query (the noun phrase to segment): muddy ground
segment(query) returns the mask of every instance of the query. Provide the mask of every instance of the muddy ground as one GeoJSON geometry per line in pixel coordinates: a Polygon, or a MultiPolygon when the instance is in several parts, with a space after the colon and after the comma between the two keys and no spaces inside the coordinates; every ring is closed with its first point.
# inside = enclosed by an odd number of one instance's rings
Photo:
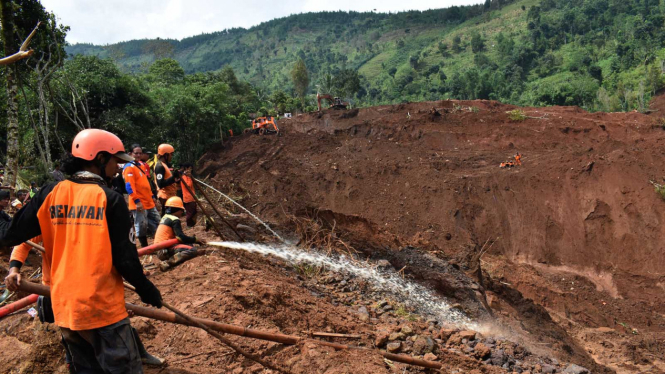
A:
{"type": "MultiPolygon", "coordinates": [[[[313,331],[360,335],[360,339],[334,340],[370,348],[392,349],[411,356],[424,357],[444,364],[443,372],[581,372],[572,363],[596,373],[665,373],[665,252],[662,246],[665,202],[652,185],[665,183],[665,131],[659,113],[588,113],[572,107],[523,108],[526,120],[510,120],[511,106],[489,101],[443,101],[307,114],[280,122],[280,136],[242,135],[207,153],[197,164],[200,177],[236,199],[302,248],[314,244],[332,251],[356,251],[358,260],[381,265],[433,290],[479,324],[478,334],[460,331],[445,321],[435,321],[424,311],[409,309],[353,276],[289,264],[281,260],[238,251],[218,250],[165,273],[154,270],[151,276],[168,301],[194,315],[253,328],[302,336],[313,331]],[[498,166],[518,152],[524,155],[522,166],[504,170],[498,166]]],[[[199,330],[136,318],[134,322],[150,352],[167,359],[168,367],[147,369],[155,373],[262,373],[261,367],[238,357],[199,330]]],[[[234,337],[233,341],[294,373],[347,373],[434,372],[388,361],[372,351],[338,351],[308,343],[292,346],[234,337]]],[[[21,312],[0,321],[3,331],[0,344],[6,354],[1,372],[65,372],[54,326],[43,326],[21,312]]],[[[248,240],[271,241],[269,233],[236,208],[220,200],[234,226],[241,223],[248,240]]],[[[199,226],[193,230],[214,239],[199,226]]],[[[227,239],[234,240],[233,233],[224,228],[227,239]]]]}

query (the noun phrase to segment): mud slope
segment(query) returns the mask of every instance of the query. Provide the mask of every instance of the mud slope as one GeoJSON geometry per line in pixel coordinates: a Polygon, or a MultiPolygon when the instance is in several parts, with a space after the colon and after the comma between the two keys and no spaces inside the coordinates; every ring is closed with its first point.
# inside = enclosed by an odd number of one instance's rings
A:
{"type": "MultiPolygon", "coordinates": [[[[528,119],[513,122],[507,112],[516,108],[491,101],[443,101],[307,114],[280,123],[281,136],[242,135],[206,155],[199,161],[199,172],[225,191],[244,197],[245,203],[276,224],[289,225],[288,215],[301,215],[308,211],[325,211],[340,219],[334,223],[378,240],[394,251],[408,244],[455,262],[467,271],[477,267],[480,250],[488,250],[482,261],[491,296],[509,304],[514,290],[548,310],[555,321],[565,328],[585,347],[584,329],[605,326],[615,329],[630,327],[648,335],[633,337],[635,345],[647,344],[647,358],[623,365],[618,358],[595,357],[598,362],[620,371],[635,372],[651,366],[665,370],[659,357],[665,326],[665,249],[665,203],[650,182],[663,183],[665,174],[665,132],[657,113],[650,116],[637,113],[589,113],[573,107],[522,108],[528,119]],[[518,152],[524,154],[523,166],[507,170],[497,166],[518,152]],[[552,283],[566,278],[583,286],[579,289],[552,283]],[[505,282],[516,289],[501,290],[505,282]],[[653,340],[656,348],[639,339],[653,340]],[[435,107],[441,115],[430,113],[435,107]],[[569,313],[580,308],[584,313],[569,313]]],[[[630,353],[619,353],[628,360],[630,353]]]]}

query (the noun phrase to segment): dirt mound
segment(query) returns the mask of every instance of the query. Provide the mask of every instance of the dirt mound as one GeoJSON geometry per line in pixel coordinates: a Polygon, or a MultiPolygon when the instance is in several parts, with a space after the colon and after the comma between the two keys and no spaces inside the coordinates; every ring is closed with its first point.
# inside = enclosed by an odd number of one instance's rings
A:
{"type": "MultiPolygon", "coordinates": [[[[209,152],[199,161],[199,175],[253,211],[302,249],[312,247],[349,256],[364,267],[425,287],[474,322],[474,331],[439,320],[356,274],[303,264],[291,264],[275,257],[220,249],[163,273],[158,271],[150,276],[168,301],[191,315],[251,328],[306,337],[318,332],[348,335],[334,341],[365,348],[377,348],[441,362],[443,372],[478,373],[539,373],[584,372],[572,363],[588,368],[593,373],[665,373],[665,267],[662,199],[651,183],[663,183],[665,134],[657,116],[634,113],[587,113],[577,108],[518,108],[490,101],[440,101],[308,114],[280,122],[280,136],[242,135],[209,152]],[[502,170],[498,165],[520,152],[524,165],[502,170]]],[[[168,360],[167,368],[149,368],[148,373],[263,373],[261,366],[240,358],[198,329],[137,318],[132,321],[150,352],[168,360]]],[[[339,350],[308,343],[291,346],[239,337],[230,338],[247,350],[294,373],[410,373],[435,371],[395,363],[369,350],[339,350]]],[[[0,367],[1,372],[65,372],[55,327],[35,323],[23,311],[0,321],[3,333],[0,344],[9,353],[0,367]]],[[[242,229],[250,241],[265,242],[270,234],[247,215],[221,198],[218,203],[230,212],[226,218],[242,229]]],[[[194,228],[197,237],[214,239],[199,226],[194,228]]],[[[231,241],[235,235],[224,227],[231,241]]]]}
{"type": "MultiPolygon", "coordinates": [[[[564,320],[553,319],[584,349],[584,343],[566,323],[615,328],[626,325],[643,332],[653,332],[662,342],[665,325],[665,259],[661,242],[665,239],[663,201],[650,182],[662,183],[665,172],[662,148],[665,136],[656,114],[622,113],[589,113],[574,107],[522,108],[523,121],[510,120],[513,107],[490,101],[443,101],[367,108],[352,112],[334,111],[306,114],[280,123],[281,136],[245,136],[232,139],[222,150],[209,153],[199,162],[200,172],[226,191],[233,191],[268,220],[289,228],[289,216],[312,210],[333,212],[337,217],[357,217],[354,224],[335,219],[338,230],[348,229],[373,249],[377,241],[390,252],[410,246],[429,252],[474,275],[484,274],[494,280],[484,286],[495,293],[495,303],[516,304],[506,291],[495,287],[502,282],[553,314],[563,311],[564,320]],[[593,297],[582,298],[573,290],[562,291],[550,284],[550,274],[564,274],[591,282],[593,297]],[[519,151],[524,165],[507,170],[497,167],[519,151]],[[537,269],[539,275],[530,279],[540,291],[523,282],[524,269],[537,269]],[[492,273],[489,268],[510,267],[514,272],[492,273]],[[614,308],[600,308],[595,303],[601,300],[614,308]]],[[[423,266],[406,266],[406,273],[422,274],[423,266]]],[[[660,360],[651,359],[646,366],[665,368],[660,360]]],[[[612,364],[598,357],[598,363],[612,364]]]]}

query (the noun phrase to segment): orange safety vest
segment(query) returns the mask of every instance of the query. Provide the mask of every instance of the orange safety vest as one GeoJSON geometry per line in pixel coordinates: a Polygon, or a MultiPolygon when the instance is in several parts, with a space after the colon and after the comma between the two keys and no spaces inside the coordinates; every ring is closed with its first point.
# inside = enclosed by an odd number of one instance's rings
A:
{"type": "MultiPolygon", "coordinates": [[[[174,183],[164,188],[160,188],[158,192],[158,197],[162,199],[167,199],[171,197],[176,196],[177,192],[177,183],[174,183]]],[[[165,170],[164,175],[164,179],[168,179],[171,178],[172,174],[170,169],[169,168],[166,164],[162,163],[164,167],[165,170]]]]}
{"type": "Polygon", "coordinates": [[[193,193],[194,191],[194,183],[191,177],[190,177],[186,175],[182,175],[181,178],[181,183],[186,185],[189,189],[189,190],[184,186],[182,187],[183,201],[184,203],[188,203],[196,201],[195,200],[191,193],[189,191],[190,189],[193,193]]]}
{"type": "Polygon", "coordinates": [[[105,191],[98,184],[82,184],[67,180],[57,184],[45,198],[37,214],[46,252],[43,259],[50,265],[51,296],[56,325],[74,330],[86,330],[104,327],[122,320],[128,316],[125,306],[123,280],[113,265],[111,244],[106,217],[107,200],[105,191]]]}
{"type": "Polygon", "coordinates": [[[168,240],[176,238],[174,231],[170,226],[164,223],[167,219],[174,220],[179,220],[179,218],[173,215],[165,214],[162,218],[155,234],[154,243],[155,244],[168,240]]]}
{"type": "MultiPolygon", "coordinates": [[[[152,198],[152,192],[148,178],[148,176],[143,169],[143,167],[138,167],[134,164],[130,164],[123,169],[123,178],[125,182],[130,184],[131,188],[131,193],[129,195],[128,204],[129,210],[136,210],[136,206],[135,199],[139,199],[146,210],[151,209],[155,207],[155,203],[152,198]]],[[[128,194],[130,189],[127,189],[128,194]]]]}

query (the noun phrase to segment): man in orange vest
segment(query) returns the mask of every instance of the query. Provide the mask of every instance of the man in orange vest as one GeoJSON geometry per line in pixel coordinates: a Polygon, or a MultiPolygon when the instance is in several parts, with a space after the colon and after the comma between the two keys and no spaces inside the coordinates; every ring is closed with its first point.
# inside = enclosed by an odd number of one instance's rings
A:
{"type": "Polygon", "coordinates": [[[193,167],[191,163],[185,163],[181,165],[182,171],[181,181],[182,187],[183,200],[186,213],[186,223],[188,227],[192,227],[196,225],[197,204],[193,195],[189,192],[190,190],[193,194],[195,190],[192,172],[193,167]]]}
{"type": "Polygon", "coordinates": [[[156,233],[154,243],[158,243],[175,238],[181,243],[169,248],[158,251],[158,258],[162,261],[159,268],[164,271],[199,255],[205,254],[205,250],[201,249],[197,250],[194,246],[188,245],[197,243],[205,245],[205,241],[199,240],[194,236],[186,236],[182,230],[180,218],[184,215],[185,208],[182,201],[179,197],[175,196],[168,199],[165,205],[166,209],[166,213],[163,217],[156,233]]]}
{"type": "Polygon", "coordinates": [[[125,183],[125,189],[129,196],[128,202],[130,211],[134,218],[135,233],[142,247],[148,246],[147,236],[155,233],[161,217],[155,207],[155,203],[153,199],[153,194],[148,177],[149,167],[141,161],[143,153],[140,145],[136,144],[132,146],[132,155],[134,158],[134,162],[126,163],[122,173],[125,183]]]}
{"type": "MultiPolygon", "coordinates": [[[[27,205],[16,214],[7,233],[0,240],[0,247],[17,245],[41,234],[45,250],[44,259],[50,267],[51,299],[55,324],[59,327],[65,344],[73,359],[73,372],[118,373],[143,373],[139,350],[133,334],[125,306],[123,278],[135,287],[142,301],[159,308],[163,305],[160,292],[145,276],[134,244],[129,241],[130,221],[129,212],[123,197],[108,187],[109,178],[115,174],[118,162],[130,162],[134,159],[127,154],[120,139],[112,133],[97,129],[86,129],[77,134],[73,141],[71,154],[62,163],[63,171],[72,177],[67,180],[47,185],[40,189],[27,205]]],[[[7,279],[8,288],[16,282],[11,279],[7,279]]]]}
{"type": "Polygon", "coordinates": [[[158,160],[155,165],[155,177],[158,189],[158,198],[162,206],[162,210],[161,214],[164,215],[166,206],[165,205],[166,201],[171,197],[176,196],[177,191],[177,187],[180,181],[180,173],[176,170],[172,173],[170,169],[171,163],[173,157],[174,149],[170,144],[161,144],[158,148],[158,160]]]}

